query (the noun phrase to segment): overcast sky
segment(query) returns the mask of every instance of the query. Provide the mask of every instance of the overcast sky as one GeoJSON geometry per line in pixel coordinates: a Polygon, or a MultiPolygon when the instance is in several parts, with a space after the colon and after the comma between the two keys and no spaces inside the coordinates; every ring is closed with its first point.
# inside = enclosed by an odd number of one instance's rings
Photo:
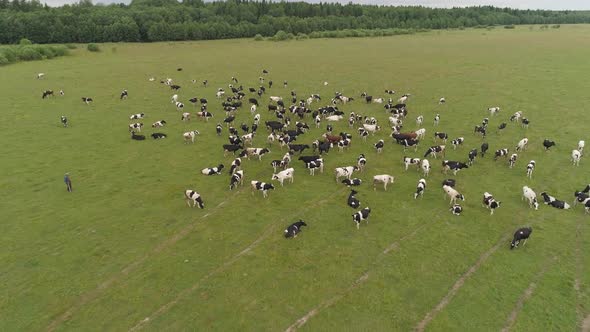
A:
{"type": "MultiPolygon", "coordinates": [[[[389,5],[419,5],[431,7],[459,7],[470,6],[491,5],[499,7],[508,7],[520,9],[539,9],[562,10],[590,10],[590,0],[564,0],[560,1],[556,0],[353,0],[352,3],[366,4],[389,5]]],[[[51,6],[59,6],[68,3],[75,3],[79,0],[40,0],[45,3],[51,6]]],[[[129,3],[131,0],[91,0],[95,3],[121,3],[129,3]]],[[[348,3],[349,0],[325,0],[322,2],[335,2],[348,3]]],[[[320,0],[307,0],[306,2],[316,3],[320,2],[320,0]]]]}

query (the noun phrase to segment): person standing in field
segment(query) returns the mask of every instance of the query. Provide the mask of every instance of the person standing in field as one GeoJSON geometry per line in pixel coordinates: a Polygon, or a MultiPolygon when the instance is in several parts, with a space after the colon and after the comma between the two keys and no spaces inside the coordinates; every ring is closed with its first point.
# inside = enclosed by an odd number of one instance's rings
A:
{"type": "Polygon", "coordinates": [[[71,180],[69,176],[69,173],[66,173],[64,177],[64,181],[66,185],[67,189],[68,192],[72,192],[72,184],[71,180]]]}

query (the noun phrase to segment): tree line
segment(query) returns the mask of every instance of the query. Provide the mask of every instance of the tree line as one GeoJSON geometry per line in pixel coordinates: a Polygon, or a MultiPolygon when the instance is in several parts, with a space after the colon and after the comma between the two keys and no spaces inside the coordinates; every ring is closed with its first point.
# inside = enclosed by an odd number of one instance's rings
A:
{"type": "Polygon", "coordinates": [[[441,29],[501,25],[590,23],[590,11],[566,11],[520,10],[487,6],[449,9],[418,7],[401,7],[329,3],[279,2],[236,0],[205,2],[201,0],[134,0],[129,4],[95,5],[89,0],[82,0],[76,4],[54,8],[43,5],[37,0],[0,0],[0,44],[13,44],[25,37],[37,44],[52,43],[124,42],[137,42],[222,39],[260,36],[269,37],[280,31],[297,36],[325,31],[378,30],[398,29],[402,31],[424,29],[441,29]]]}

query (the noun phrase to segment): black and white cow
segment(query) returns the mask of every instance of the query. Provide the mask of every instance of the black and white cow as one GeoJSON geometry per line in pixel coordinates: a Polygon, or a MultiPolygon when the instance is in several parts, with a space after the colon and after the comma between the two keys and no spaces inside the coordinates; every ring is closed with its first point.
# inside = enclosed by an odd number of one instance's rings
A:
{"type": "Polygon", "coordinates": [[[351,207],[356,209],[357,208],[360,206],[360,202],[355,196],[358,192],[354,190],[351,190],[347,200],[347,205],[351,207]]]}
{"type": "Polygon", "coordinates": [[[445,145],[440,145],[438,146],[431,146],[427,151],[424,156],[424,158],[428,157],[428,155],[432,154],[436,160],[438,154],[442,154],[443,158],[445,154],[445,145]]]}
{"type": "Polygon", "coordinates": [[[530,122],[527,118],[522,118],[521,123],[522,127],[526,129],[529,126],[530,122]]]}
{"type": "Polygon", "coordinates": [[[517,152],[526,150],[526,149],[528,145],[528,138],[523,138],[517,143],[516,150],[517,152]]]}
{"type": "Polygon", "coordinates": [[[200,194],[199,194],[195,191],[189,189],[185,191],[185,195],[186,201],[189,207],[194,207],[198,205],[199,208],[204,209],[204,203],[200,194]],[[191,204],[192,201],[192,206],[191,204]]]}
{"type": "Polygon", "coordinates": [[[300,233],[303,226],[307,226],[307,225],[303,220],[299,220],[299,221],[292,224],[286,229],[285,228],[284,234],[285,238],[293,238],[297,237],[298,233],[300,233]]]}
{"type": "Polygon", "coordinates": [[[93,100],[93,99],[89,97],[83,97],[81,98],[84,103],[88,105],[89,104],[94,101],[93,100]]]}
{"type": "Polygon", "coordinates": [[[524,228],[519,228],[514,234],[513,239],[511,243],[511,250],[518,247],[519,244],[521,240],[524,240],[523,246],[525,245],[527,240],[530,236],[532,232],[532,228],[530,227],[526,227],[524,228]]]}
{"type": "Polygon", "coordinates": [[[62,124],[64,127],[68,127],[68,120],[66,116],[61,116],[60,120],[62,124]]]}
{"type": "Polygon", "coordinates": [[[130,120],[141,119],[143,119],[145,117],[145,113],[141,113],[137,114],[134,114],[129,117],[130,120]]]}
{"type": "Polygon", "coordinates": [[[305,149],[309,149],[310,147],[309,145],[305,144],[288,144],[290,151],[302,153],[305,149]]]}
{"type": "Polygon", "coordinates": [[[384,145],[384,140],[379,140],[378,142],[374,144],[375,150],[376,148],[377,153],[381,153],[383,149],[384,145]]]}
{"type": "Polygon", "coordinates": [[[404,148],[404,151],[408,148],[413,146],[416,152],[417,150],[419,142],[420,141],[413,139],[403,139],[402,141],[401,139],[401,144],[404,148]]]}
{"type": "Polygon", "coordinates": [[[266,198],[268,194],[268,190],[273,190],[276,188],[271,184],[253,180],[251,183],[252,190],[255,190],[262,191],[264,199],[265,198],[266,198]]]}
{"type": "Polygon", "coordinates": [[[162,133],[152,133],[151,136],[154,139],[159,139],[166,138],[167,136],[166,134],[162,133]]]}
{"type": "Polygon", "coordinates": [[[192,143],[194,143],[195,137],[200,134],[198,130],[194,130],[192,131],[186,132],[183,134],[184,142],[187,143],[190,141],[192,143]]]}
{"type": "Polygon", "coordinates": [[[218,123],[216,127],[216,133],[219,137],[222,133],[222,128],[221,124],[218,123]]]}
{"type": "Polygon", "coordinates": [[[456,175],[458,171],[465,168],[465,169],[470,167],[466,164],[462,162],[445,160],[442,163],[443,171],[445,174],[449,171],[447,170],[452,170],[454,175],[456,175]]]}
{"type": "Polygon", "coordinates": [[[120,95],[120,99],[122,100],[123,99],[127,99],[128,97],[128,92],[126,89],[122,91],[120,95]]]}
{"type": "Polygon", "coordinates": [[[456,204],[456,200],[459,199],[464,201],[465,199],[465,197],[452,187],[448,185],[444,184],[442,188],[449,197],[450,199],[450,203],[451,205],[456,204]]]}
{"type": "Polygon", "coordinates": [[[508,161],[509,163],[509,167],[512,168],[515,164],[517,160],[518,156],[516,153],[513,153],[509,159],[508,161]]]}
{"type": "Polygon", "coordinates": [[[551,147],[556,145],[557,144],[553,141],[546,139],[543,141],[543,145],[546,151],[550,149],[551,147]]]}
{"type": "Polygon", "coordinates": [[[504,122],[502,122],[498,127],[497,133],[498,132],[499,132],[506,128],[507,124],[504,122]]]}
{"type": "Polygon", "coordinates": [[[477,149],[473,149],[469,152],[468,157],[468,165],[473,165],[474,161],[477,156],[477,149]]]}
{"type": "Polygon", "coordinates": [[[319,158],[320,159],[313,160],[308,163],[305,164],[306,166],[310,171],[310,175],[314,176],[315,174],[315,170],[318,169],[320,170],[320,173],[323,173],[323,169],[324,165],[323,159],[319,158]]]}
{"type": "Polygon", "coordinates": [[[153,128],[162,127],[166,125],[166,121],[165,120],[161,120],[159,121],[158,121],[152,124],[152,126],[153,128]]]}
{"type": "Polygon", "coordinates": [[[559,200],[556,200],[558,199],[552,201],[547,205],[549,205],[556,208],[561,209],[570,209],[570,205],[566,202],[559,200]]]}
{"type": "Polygon", "coordinates": [[[342,183],[349,187],[354,186],[359,186],[362,184],[362,180],[358,178],[355,178],[351,179],[345,179],[340,182],[342,183]]]}
{"type": "Polygon", "coordinates": [[[434,126],[438,126],[440,119],[440,114],[436,114],[436,116],[434,118],[433,124],[434,126]]]}
{"type": "Polygon", "coordinates": [[[404,156],[403,159],[403,160],[405,167],[405,171],[407,171],[410,165],[414,165],[417,167],[417,171],[420,167],[421,163],[421,159],[417,158],[413,158],[404,156]]]}
{"type": "Polygon", "coordinates": [[[346,167],[339,167],[335,169],[335,175],[336,181],[337,183],[340,177],[345,177],[349,179],[350,179],[354,171],[358,171],[360,169],[356,166],[348,166],[346,167]]]}
{"type": "Polygon", "coordinates": [[[372,210],[368,207],[365,208],[359,211],[352,215],[353,222],[355,222],[358,230],[360,227],[360,225],[361,221],[366,220],[366,221],[368,225],[368,218],[371,211],[372,210]]]}
{"type": "Polygon", "coordinates": [[[230,190],[233,190],[235,187],[236,189],[238,185],[243,185],[244,173],[244,171],[243,170],[239,170],[232,174],[230,181],[230,190]]]}
{"type": "Polygon", "coordinates": [[[500,107],[489,107],[488,110],[491,113],[489,114],[493,116],[500,112],[500,107]]]}
{"type": "Polygon", "coordinates": [[[548,205],[552,202],[556,200],[556,198],[550,195],[545,192],[541,192],[540,194],[543,198],[545,204],[548,205]]]}
{"type": "Polygon", "coordinates": [[[503,149],[496,150],[494,158],[494,162],[495,161],[499,158],[497,157],[507,157],[508,153],[509,153],[509,149],[505,148],[503,149]]]}
{"type": "Polygon", "coordinates": [[[363,172],[366,166],[367,160],[364,154],[360,154],[358,158],[357,159],[357,165],[359,169],[360,172],[363,172]]]}
{"type": "Polygon", "coordinates": [[[223,145],[224,153],[224,157],[227,153],[228,152],[232,152],[233,155],[235,155],[236,151],[237,151],[243,148],[244,147],[240,145],[230,144],[225,144],[223,145]]]}
{"type": "Polygon", "coordinates": [[[450,209],[449,209],[453,214],[458,216],[462,213],[463,209],[461,205],[457,204],[453,204],[455,205],[452,205],[450,209]]]}
{"type": "Polygon", "coordinates": [[[42,99],[46,99],[45,98],[50,96],[54,96],[53,90],[46,90],[44,91],[43,91],[42,95],[42,99]]]}
{"type": "Polygon", "coordinates": [[[495,209],[499,208],[501,204],[501,202],[494,199],[493,195],[487,192],[485,192],[484,191],[482,204],[487,208],[491,210],[491,214],[492,216],[495,210],[495,209]]]}
{"type": "Polygon", "coordinates": [[[531,160],[527,165],[526,167],[527,177],[532,178],[532,174],[535,168],[536,164],[537,163],[533,160],[531,160]]]}
{"type": "Polygon", "coordinates": [[[134,123],[129,125],[129,132],[137,130],[139,132],[141,132],[142,126],[143,128],[143,123],[134,123]]]}
{"type": "Polygon", "coordinates": [[[483,158],[485,154],[489,148],[489,147],[488,143],[483,143],[480,148],[481,150],[481,154],[482,158],[483,158]]]}
{"type": "Polygon", "coordinates": [[[426,185],[426,180],[424,179],[420,179],[418,182],[416,192],[415,191],[414,196],[415,200],[419,195],[422,199],[426,185]]]}
{"type": "Polygon", "coordinates": [[[448,135],[446,133],[442,132],[435,132],[434,135],[434,140],[436,141],[438,139],[442,140],[445,144],[448,138],[448,135]]]}
{"type": "Polygon", "coordinates": [[[579,163],[582,155],[580,151],[573,149],[571,155],[571,160],[575,166],[579,166],[579,163]]]}
{"type": "Polygon", "coordinates": [[[458,148],[457,147],[457,146],[462,145],[464,141],[464,137],[459,137],[451,141],[451,145],[452,144],[454,149],[458,148]]]}
{"type": "Polygon", "coordinates": [[[220,164],[216,167],[210,168],[206,168],[202,169],[201,173],[204,175],[220,175],[224,167],[224,165],[222,164],[220,164]]]}
{"type": "Polygon", "coordinates": [[[232,161],[229,172],[230,175],[234,174],[237,170],[241,169],[241,160],[240,158],[236,158],[232,161]]]}
{"type": "Polygon", "coordinates": [[[284,160],[272,160],[270,164],[276,174],[277,168],[285,168],[286,164],[284,160]]]}
{"type": "Polygon", "coordinates": [[[537,199],[536,193],[529,187],[527,186],[523,186],[523,194],[522,198],[526,200],[531,208],[533,208],[537,211],[539,206],[537,199]]]}

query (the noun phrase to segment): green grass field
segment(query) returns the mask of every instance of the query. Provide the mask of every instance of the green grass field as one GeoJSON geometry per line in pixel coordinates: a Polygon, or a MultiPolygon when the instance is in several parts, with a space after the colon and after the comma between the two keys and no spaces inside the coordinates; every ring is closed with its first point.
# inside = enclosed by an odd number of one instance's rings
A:
{"type": "MultiPolygon", "coordinates": [[[[299,329],[313,331],[502,331],[579,331],[590,311],[590,243],[588,217],[580,206],[566,212],[542,205],[536,212],[520,199],[524,184],[572,203],[572,193],[590,183],[587,156],[578,167],[571,166],[570,153],[580,139],[587,139],[589,116],[590,26],[580,25],[542,31],[536,28],[448,31],[382,38],[311,40],[279,43],[236,40],[202,42],[102,45],[102,53],[91,53],[80,47],[70,56],[47,61],[22,63],[0,68],[3,149],[0,178],[2,217],[0,232],[0,331],[76,330],[81,331],[165,330],[222,331],[280,331],[299,329]],[[311,177],[301,162],[294,160],[295,182],[270,192],[268,200],[250,190],[249,180],[271,181],[270,161],[286,153],[275,144],[261,162],[244,160],[245,186],[230,192],[228,175],[203,177],[199,170],[223,162],[229,169],[233,156],[223,157],[221,145],[227,143],[227,131],[216,137],[215,124],[225,116],[213,94],[236,76],[245,87],[256,86],[263,67],[275,84],[261,100],[262,122],[275,117],[266,111],[269,95],[287,96],[294,89],[300,97],[319,92],[323,107],[336,90],[358,99],[340,109],[377,117],[384,129],[365,143],[355,135],[351,149],[341,154],[335,149],[325,156],[325,173],[311,177]],[[441,184],[440,160],[429,159],[433,167],[423,200],[412,198],[421,173],[403,170],[401,146],[392,142],[383,105],[360,102],[360,92],[386,97],[385,88],[411,94],[404,130],[416,130],[415,117],[424,114],[427,137],[416,153],[410,150],[405,155],[422,157],[436,129],[467,140],[457,151],[449,150],[445,159],[466,161],[468,152],[483,141],[471,131],[487,114],[488,106],[501,106],[502,112],[489,120],[491,129],[519,110],[532,122],[527,130],[513,123],[500,135],[491,130],[486,140],[492,150],[514,147],[522,137],[529,137],[529,148],[511,170],[503,159],[494,163],[490,154],[456,176],[458,189],[466,196],[461,217],[451,215],[441,184]],[[373,210],[369,222],[356,229],[346,202],[348,188],[334,182],[333,168],[355,164],[358,153],[366,153],[368,165],[357,197],[373,210]],[[180,98],[190,110],[189,97],[207,97],[214,121],[183,123],[169,99],[174,92],[160,83],[147,81],[152,75],[158,79],[172,77],[181,87],[180,98]],[[131,141],[128,133],[129,115],[145,112],[143,135],[152,133],[151,123],[165,118],[167,140],[131,141]],[[510,252],[508,244],[516,228],[531,224],[534,230],[526,246],[510,252]],[[390,173],[397,179],[387,192],[371,189],[372,175],[390,173]],[[205,210],[187,208],[183,190],[191,188],[203,194],[205,210]],[[300,218],[310,225],[294,240],[283,239],[283,229],[300,218]],[[503,203],[493,216],[480,204],[483,191],[490,192],[503,203]],[[201,133],[194,144],[183,144],[182,132],[198,129],[201,133]],[[524,168],[531,158],[538,163],[532,180],[527,180],[524,168]],[[65,95],[41,100],[42,90],[65,90],[65,95]],[[62,179],[66,171],[72,175],[74,193],[67,193],[62,179]],[[541,144],[545,137],[557,141],[557,147],[546,153],[541,144]],[[378,156],[371,145],[385,138],[384,152],[378,156]],[[71,127],[63,129],[58,117],[67,115],[71,127]],[[432,127],[434,114],[441,113],[440,127],[432,127]],[[121,89],[129,90],[129,100],[119,101],[121,89]],[[87,107],[79,98],[92,96],[94,103],[87,107]],[[189,81],[209,79],[207,88],[189,81]],[[44,80],[35,79],[38,72],[47,73],[44,80]],[[448,103],[436,104],[443,95],[448,103]]],[[[325,121],[297,141],[310,144],[324,132],[325,121]]],[[[247,106],[237,114],[236,124],[253,121],[247,106]]],[[[265,148],[267,132],[262,125],[253,146],[265,148]]],[[[335,131],[357,132],[343,121],[335,125],[335,131]]]]}

